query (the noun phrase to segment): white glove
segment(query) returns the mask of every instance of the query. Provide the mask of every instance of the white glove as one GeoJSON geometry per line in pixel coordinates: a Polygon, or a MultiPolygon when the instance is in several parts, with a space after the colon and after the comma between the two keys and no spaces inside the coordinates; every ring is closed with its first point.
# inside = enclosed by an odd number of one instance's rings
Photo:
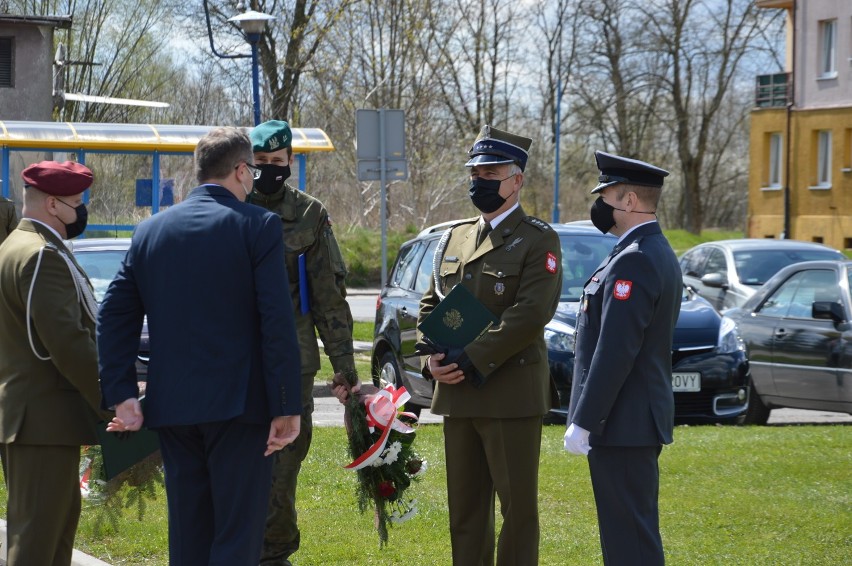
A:
{"type": "Polygon", "coordinates": [[[590,432],[572,423],[567,429],[564,435],[564,449],[571,453],[579,455],[588,455],[591,448],[588,441],[590,432]]]}

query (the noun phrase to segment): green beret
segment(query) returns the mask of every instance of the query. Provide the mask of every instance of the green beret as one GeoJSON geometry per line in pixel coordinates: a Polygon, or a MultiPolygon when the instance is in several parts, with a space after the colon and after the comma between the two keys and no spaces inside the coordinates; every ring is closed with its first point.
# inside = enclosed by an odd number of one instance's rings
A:
{"type": "Polygon", "coordinates": [[[260,124],[254,127],[250,133],[250,137],[253,147],[253,152],[263,152],[268,153],[292,147],[292,134],[289,124],[284,121],[272,120],[260,124]]]}

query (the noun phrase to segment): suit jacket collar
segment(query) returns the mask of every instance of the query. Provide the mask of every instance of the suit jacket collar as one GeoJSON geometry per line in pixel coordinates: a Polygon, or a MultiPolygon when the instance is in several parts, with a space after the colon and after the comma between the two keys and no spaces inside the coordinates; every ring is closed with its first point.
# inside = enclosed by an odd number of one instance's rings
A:
{"type": "Polygon", "coordinates": [[[192,189],[187,198],[199,198],[204,196],[232,198],[236,200],[237,198],[229,189],[217,184],[210,183],[206,184],[200,185],[192,189]]]}

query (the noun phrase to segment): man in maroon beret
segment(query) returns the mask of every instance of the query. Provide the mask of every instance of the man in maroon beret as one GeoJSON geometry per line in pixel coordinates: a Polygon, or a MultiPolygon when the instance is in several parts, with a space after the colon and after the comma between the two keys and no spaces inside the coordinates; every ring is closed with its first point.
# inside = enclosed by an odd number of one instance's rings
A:
{"type": "Polygon", "coordinates": [[[88,215],[81,195],[93,183],[92,171],[74,162],[59,163],[47,161],[28,166],[21,174],[25,185],[22,219],[0,248],[0,444],[6,460],[8,499],[7,517],[8,565],[70,565],[81,505],[79,479],[80,446],[98,443],[95,424],[101,415],[95,331],[96,304],[89,280],[62,241],[83,233],[88,215]]]}

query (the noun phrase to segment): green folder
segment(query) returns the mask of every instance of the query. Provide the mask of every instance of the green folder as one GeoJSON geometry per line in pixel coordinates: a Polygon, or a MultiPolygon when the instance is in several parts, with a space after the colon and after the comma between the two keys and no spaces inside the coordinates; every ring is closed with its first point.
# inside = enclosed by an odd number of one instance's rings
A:
{"type": "Polygon", "coordinates": [[[107,422],[103,421],[97,424],[98,435],[101,447],[105,479],[108,481],[140,462],[155,452],[160,449],[158,433],[144,428],[130,434],[122,440],[117,433],[106,431],[107,422]]]}
{"type": "Polygon", "coordinates": [[[498,318],[480,302],[461,284],[457,284],[445,297],[424,319],[417,328],[427,337],[438,345],[446,347],[463,347],[477,339],[491,327],[499,322],[498,318]]]}

